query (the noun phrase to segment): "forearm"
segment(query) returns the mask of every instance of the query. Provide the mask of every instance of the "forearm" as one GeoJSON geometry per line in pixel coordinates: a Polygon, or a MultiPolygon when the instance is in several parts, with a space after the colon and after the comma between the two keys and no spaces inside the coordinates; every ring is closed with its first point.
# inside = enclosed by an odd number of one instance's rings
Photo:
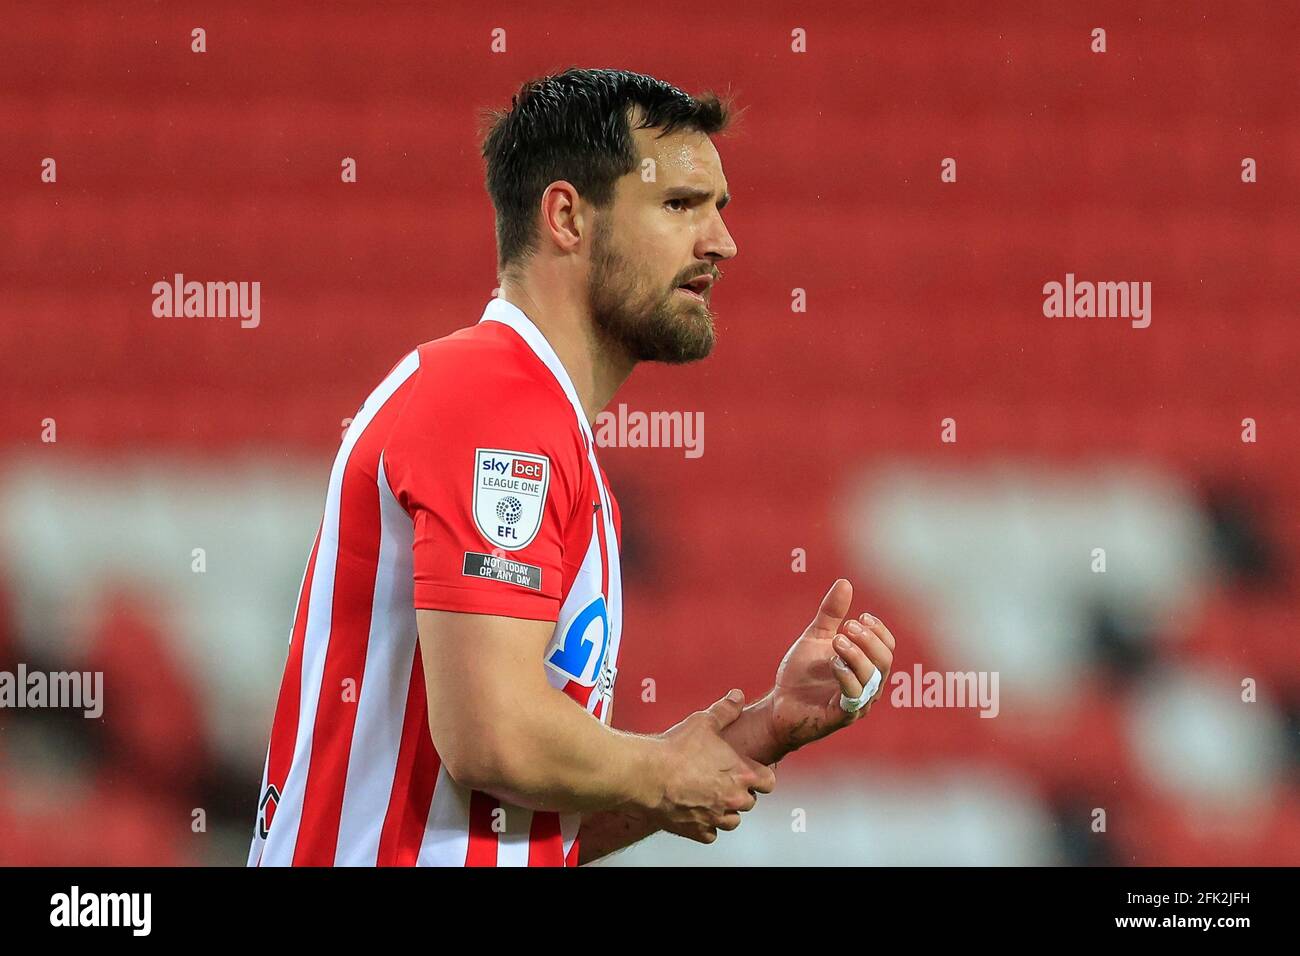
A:
{"type": "MultiPolygon", "coordinates": [[[[583,816],[580,831],[579,865],[584,865],[628,847],[660,830],[644,814],[629,810],[610,810],[591,813],[583,816]]],[[[737,720],[723,729],[720,734],[739,754],[772,766],[785,756],[785,752],[772,741],[768,716],[771,697],[770,693],[746,706],[737,720]]]]}
{"type": "Polygon", "coordinates": [[[623,849],[659,831],[659,827],[649,821],[647,817],[637,811],[627,810],[612,810],[586,814],[582,818],[579,834],[579,865],[584,865],[623,849]]]}
{"type": "Polygon", "coordinates": [[[480,759],[465,782],[515,805],[542,811],[593,813],[602,811],[634,809],[655,804],[663,773],[663,745],[657,738],[615,730],[598,721],[560,691],[547,687],[548,692],[513,701],[508,721],[493,720],[491,734],[497,745],[481,744],[480,759]]]}

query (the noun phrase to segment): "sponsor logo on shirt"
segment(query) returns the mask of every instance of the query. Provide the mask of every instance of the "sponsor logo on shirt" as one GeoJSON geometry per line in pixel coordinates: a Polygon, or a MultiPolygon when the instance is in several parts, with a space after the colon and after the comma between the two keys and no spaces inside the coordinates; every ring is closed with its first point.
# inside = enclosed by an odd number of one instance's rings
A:
{"type": "Polygon", "coordinates": [[[546,664],[570,679],[586,687],[592,687],[597,684],[605,668],[610,632],[609,614],[604,595],[599,595],[580,610],[562,627],[558,628],[545,657],[546,664]]]}
{"type": "Polygon", "coordinates": [[[531,543],[540,528],[549,480],[549,459],[543,456],[505,450],[476,448],[473,503],[474,518],[479,531],[488,542],[504,550],[519,550],[531,543]]]}

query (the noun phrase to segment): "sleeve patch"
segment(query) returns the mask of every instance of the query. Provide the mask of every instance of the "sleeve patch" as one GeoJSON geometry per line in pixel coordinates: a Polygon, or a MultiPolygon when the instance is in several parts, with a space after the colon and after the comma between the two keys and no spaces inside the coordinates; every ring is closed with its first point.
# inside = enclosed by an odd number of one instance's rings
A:
{"type": "Polygon", "coordinates": [[[462,573],[465,576],[488,579],[517,585],[541,592],[542,567],[519,562],[499,556],[476,552],[465,552],[462,573]]]}
{"type": "Polygon", "coordinates": [[[476,452],[473,482],[473,513],[477,528],[487,541],[499,548],[509,551],[524,549],[536,537],[544,514],[550,470],[550,460],[544,456],[504,450],[478,448],[476,452]]]}

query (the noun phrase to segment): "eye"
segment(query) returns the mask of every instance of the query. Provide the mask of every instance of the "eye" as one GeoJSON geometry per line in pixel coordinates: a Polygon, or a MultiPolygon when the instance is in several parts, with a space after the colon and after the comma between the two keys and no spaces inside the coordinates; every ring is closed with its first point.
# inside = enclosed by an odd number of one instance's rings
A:
{"type": "Polygon", "coordinates": [[[665,205],[673,209],[673,211],[684,211],[687,207],[687,200],[683,198],[674,198],[666,201],[665,205]],[[680,204],[674,208],[674,204],[680,204]]]}

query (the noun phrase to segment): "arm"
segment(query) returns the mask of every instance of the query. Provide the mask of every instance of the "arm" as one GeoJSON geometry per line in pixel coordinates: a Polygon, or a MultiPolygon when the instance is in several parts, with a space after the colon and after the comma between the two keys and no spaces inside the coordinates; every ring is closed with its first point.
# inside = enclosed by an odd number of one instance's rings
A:
{"type": "Polygon", "coordinates": [[[717,828],[734,829],[756,800],[753,791],[770,792],[775,782],[770,770],[738,756],[719,734],[740,715],[740,701],[726,698],[658,736],[643,736],[611,729],[548,683],[541,659],[553,630],[553,622],[421,609],[417,616],[432,738],[450,776],[464,786],[488,792],[509,803],[544,811],[573,812],[617,811],[637,815],[677,834],[711,843],[717,828]]]}
{"type": "Polygon", "coordinates": [[[431,735],[449,774],[462,785],[486,791],[510,803],[538,810],[569,812],[628,807],[655,808],[661,803],[665,753],[660,739],[611,730],[550,684],[539,662],[555,626],[550,622],[420,609],[416,612],[425,677],[431,735]]]}

